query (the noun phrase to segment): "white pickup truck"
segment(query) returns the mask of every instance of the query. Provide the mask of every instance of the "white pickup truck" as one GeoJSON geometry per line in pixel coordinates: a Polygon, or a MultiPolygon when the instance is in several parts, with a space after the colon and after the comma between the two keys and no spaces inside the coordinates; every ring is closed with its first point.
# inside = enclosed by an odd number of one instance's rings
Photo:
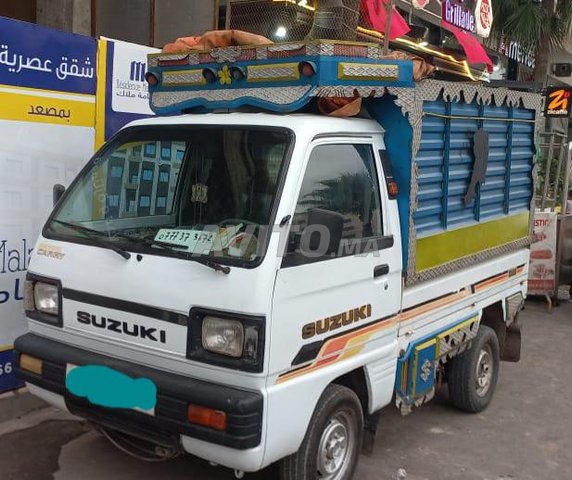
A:
{"type": "Polygon", "coordinates": [[[526,295],[529,256],[530,210],[533,193],[534,134],[540,101],[527,93],[436,81],[412,82],[410,62],[383,60],[372,45],[364,58],[346,57],[336,49],[302,53],[281,45],[280,56],[270,60],[273,47],[256,47],[267,55],[239,56],[236,47],[221,61],[169,55],[151,56],[149,78],[153,107],[160,113],[206,108],[220,113],[192,113],[138,121],[123,129],[100,150],[58,201],[39,241],[27,276],[25,306],[31,332],[17,339],[18,371],[34,394],[97,425],[114,443],[131,452],[169,458],[183,451],[234,470],[238,477],[280,461],[282,479],[351,479],[365,440],[372,443],[380,411],[394,401],[404,414],[432,398],[441,380],[447,382],[452,404],[471,413],[484,410],[493,397],[501,359],[517,361],[520,355],[520,330],[516,318],[526,295]],[[315,99],[343,91],[360,92],[365,118],[339,118],[290,111],[310,108],[315,99]],[[247,106],[275,113],[229,112],[247,106]]]}

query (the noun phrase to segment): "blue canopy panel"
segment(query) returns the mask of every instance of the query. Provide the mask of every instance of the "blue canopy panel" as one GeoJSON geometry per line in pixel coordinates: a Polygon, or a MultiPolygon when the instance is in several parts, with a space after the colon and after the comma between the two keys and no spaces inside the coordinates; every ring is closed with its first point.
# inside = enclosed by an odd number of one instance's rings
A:
{"type": "Polygon", "coordinates": [[[199,108],[207,110],[232,109],[248,106],[283,113],[291,112],[301,109],[315,97],[352,97],[355,91],[365,98],[386,87],[413,87],[413,63],[408,60],[382,59],[382,49],[376,44],[352,44],[340,42],[320,42],[304,44],[279,44],[251,47],[225,47],[202,53],[174,54],[155,54],[149,56],[149,71],[146,75],[150,85],[151,107],[155,113],[164,115],[199,108]]]}
{"type": "Polygon", "coordinates": [[[414,218],[418,236],[424,236],[529,210],[533,193],[532,171],[534,154],[535,111],[522,108],[446,102],[440,100],[433,102],[425,102],[421,145],[416,159],[419,173],[418,182],[417,208],[414,218]],[[473,138],[477,129],[484,129],[489,135],[489,153],[485,177],[477,189],[475,199],[468,204],[463,201],[470,184],[474,165],[473,138]]]}
{"type": "MultiPolygon", "coordinates": [[[[396,98],[390,95],[365,102],[369,112],[385,129],[385,143],[394,178],[399,186],[398,202],[402,234],[403,266],[409,266],[409,253],[416,252],[414,272],[420,272],[525,238],[528,234],[533,187],[533,173],[535,150],[536,111],[522,106],[487,105],[482,102],[447,101],[442,98],[426,101],[417,88],[415,92],[416,100],[422,108],[419,148],[414,159],[412,149],[414,133],[409,120],[395,102],[396,98]],[[475,140],[478,131],[487,132],[486,158],[481,175],[476,175],[475,140]],[[467,196],[474,178],[478,178],[472,198],[467,196]]],[[[464,85],[458,84],[460,93],[464,85]]]]}

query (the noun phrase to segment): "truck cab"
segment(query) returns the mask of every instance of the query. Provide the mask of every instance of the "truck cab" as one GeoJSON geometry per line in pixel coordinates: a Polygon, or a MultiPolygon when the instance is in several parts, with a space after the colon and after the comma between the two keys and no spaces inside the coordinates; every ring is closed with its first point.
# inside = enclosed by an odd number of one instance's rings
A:
{"type": "MultiPolygon", "coordinates": [[[[85,403],[62,394],[70,365],[107,364],[111,360],[125,372],[158,379],[165,375],[173,376],[174,398],[161,396],[163,379],[156,384],[160,396],[153,414],[144,419],[160,429],[178,423],[173,414],[183,420],[179,433],[205,431],[188,439],[189,451],[201,455],[208,451],[208,441],[238,450],[231,456],[223,448],[210,460],[226,465],[231,457],[241,458],[233,467],[255,471],[264,464],[261,436],[270,435],[285,438],[302,437],[311,412],[305,405],[316,403],[328,381],[296,374],[312,358],[312,352],[301,344],[334,335],[349,325],[357,329],[372,319],[388,318],[400,311],[401,253],[396,200],[389,200],[379,153],[384,150],[382,129],[375,121],[324,118],[313,115],[235,114],[208,114],[139,121],[120,132],[88,165],[61,200],[44,229],[28,280],[36,305],[29,305],[30,334],[18,344],[36,343],[45,368],[53,369],[55,378],[30,386],[34,392],[81,416],[85,403]],[[312,242],[301,234],[313,217],[332,216],[337,230],[327,246],[315,246],[308,257],[292,249],[292,242],[312,242]],[[188,403],[226,413],[227,432],[213,431],[187,423],[186,412],[188,403]],[[233,411],[220,402],[226,395],[217,389],[233,389],[233,411]],[[334,242],[345,251],[338,259],[331,256],[334,242]],[[127,192],[124,203],[115,202],[115,192],[127,192]],[[57,300],[51,311],[43,308],[48,299],[57,300]],[[265,420],[281,426],[267,431],[265,420]],[[339,312],[338,319],[327,319],[329,311],[339,312]],[[195,383],[196,389],[177,384],[195,383]],[[191,245],[190,255],[180,247],[191,245]],[[291,393],[283,395],[286,382],[291,393]]],[[[374,356],[386,371],[377,381],[390,387],[394,382],[398,327],[389,324],[374,356]]],[[[289,451],[274,441],[278,452],[269,452],[276,460],[289,451]]],[[[381,405],[391,402],[391,387],[385,397],[375,400],[381,405]]]]}

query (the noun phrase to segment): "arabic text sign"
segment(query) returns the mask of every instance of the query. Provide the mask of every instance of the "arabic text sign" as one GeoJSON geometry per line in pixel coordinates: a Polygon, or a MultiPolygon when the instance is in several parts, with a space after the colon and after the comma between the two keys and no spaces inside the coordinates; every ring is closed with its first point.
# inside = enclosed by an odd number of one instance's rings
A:
{"type": "Polygon", "coordinates": [[[41,91],[14,87],[0,87],[0,105],[2,105],[2,111],[0,118],[7,120],[56,124],[60,125],[93,127],[95,112],[95,104],[94,97],[87,96],[67,95],[63,93],[56,98],[48,95],[41,91]]]}
{"type": "Polygon", "coordinates": [[[96,42],[93,38],[61,32],[35,25],[0,17],[0,84],[93,95],[96,89],[96,42]]]}
{"type": "Polygon", "coordinates": [[[529,275],[529,294],[534,295],[542,295],[553,292],[556,287],[555,283],[556,263],[557,216],[557,213],[545,213],[535,212],[533,242],[531,246],[531,255],[529,275]]]}

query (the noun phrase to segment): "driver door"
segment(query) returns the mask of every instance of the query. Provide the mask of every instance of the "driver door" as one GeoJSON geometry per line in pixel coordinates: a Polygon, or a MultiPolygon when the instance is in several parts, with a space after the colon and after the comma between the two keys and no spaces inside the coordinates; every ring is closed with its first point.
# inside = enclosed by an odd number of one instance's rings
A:
{"type": "MultiPolygon", "coordinates": [[[[323,369],[335,377],[344,373],[348,360],[361,353],[376,351],[375,357],[380,369],[373,390],[387,392],[376,396],[375,404],[389,403],[393,389],[397,351],[397,324],[392,317],[399,312],[401,297],[401,254],[397,221],[391,221],[390,208],[379,154],[384,147],[381,137],[362,138],[330,138],[314,141],[305,162],[305,173],[301,182],[291,228],[291,239],[305,228],[314,208],[343,216],[343,227],[341,244],[336,253],[304,258],[299,249],[286,253],[277,276],[273,309],[272,344],[281,346],[272,351],[269,373],[278,375],[279,380],[297,377],[323,369]]],[[[333,380],[322,377],[326,384],[333,380]]]]}

